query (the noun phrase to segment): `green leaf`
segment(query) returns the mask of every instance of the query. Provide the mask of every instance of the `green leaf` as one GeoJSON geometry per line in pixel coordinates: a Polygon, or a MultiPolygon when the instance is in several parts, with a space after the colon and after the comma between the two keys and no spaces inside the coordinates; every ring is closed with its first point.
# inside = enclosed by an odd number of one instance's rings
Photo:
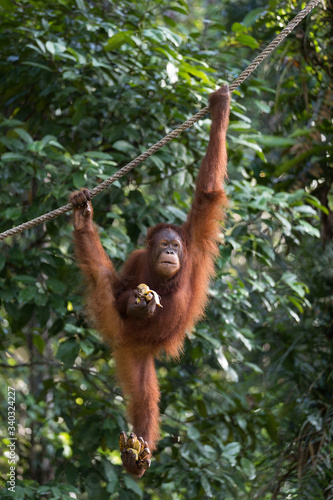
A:
{"type": "Polygon", "coordinates": [[[49,52],[53,55],[58,55],[64,53],[66,50],[66,45],[60,42],[54,42],[49,40],[49,41],[46,42],[45,46],[48,52],[49,52]]]}
{"type": "Polygon", "coordinates": [[[232,137],[233,142],[246,146],[256,151],[262,152],[262,150],[260,146],[257,143],[248,141],[244,139],[236,137],[232,137]]]}
{"type": "Polygon", "coordinates": [[[268,196],[265,194],[263,194],[249,203],[249,206],[257,209],[262,210],[266,209],[268,204],[269,200],[268,196]]]}
{"type": "Polygon", "coordinates": [[[94,351],[94,346],[92,343],[85,340],[83,340],[80,342],[80,346],[84,353],[88,356],[94,351]]]}
{"type": "Polygon", "coordinates": [[[234,22],[231,27],[231,30],[236,33],[243,33],[241,32],[247,31],[246,27],[242,24],[238,22],[234,22]]]}
{"type": "Polygon", "coordinates": [[[124,140],[119,140],[112,144],[112,148],[124,153],[129,151],[132,152],[133,152],[134,148],[133,145],[128,142],[124,140]]]}
{"type": "Polygon", "coordinates": [[[329,214],[329,209],[328,211],[327,207],[323,206],[316,197],[311,195],[307,195],[306,199],[310,204],[319,209],[327,215],[329,214]]]}
{"type": "Polygon", "coordinates": [[[52,146],[52,145],[60,149],[64,150],[64,148],[60,143],[55,140],[54,136],[50,135],[46,135],[42,140],[33,142],[32,144],[29,144],[28,149],[29,151],[38,152],[38,153],[42,151],[47,146],[52,146]]]}
{"type": "Polygon", "coordinates": [[[237,122],[230,123],[228,130],[242,131],[247,130],[251,128],[251,126],[249,123],[241,122],[237,122]]]}
{"type": "Polygon", "coordinates": [[[26,288],[21,290],[18,296],[18,301],[22,303],[24,303],[29,302],[33,300],[37,292],[37,291],[36,287],[32,286],[26,288]]]}
{"type": "Polygon", "coordinates": [[[249,27],[253,25],[258,18],[262,17],[266,14],[267,10],[262,8],[263,7],[259,7],[257,8],[252,10],[252,8],[244,18],[243,21],[244,26],[249,27]]]}
{"type": "Polygon", "coordinates": [[[183,222],[185,222],[187,217],[187,214],[182,210],[178,208],[171,205],[168,205],[166,208],[168,212],[172,213],[176,218],[183,222]]]}
{"type": "Polygon", "coordinates": [[[299,219],[298,224],[295,228],[295,230],[297,230],[303,233],[313,236],[317,238],[320,238],[320,232],[318,228],[313,226],[309,223],[308,222],[303,220],[300,220],[299,219]]]}
{"type": "Polygon", "coordinates": [[[185,4],[182,5],[184,6],[181,6],[173,4],[174,5],[170,6],[170,10],[181,13],[181,14],[186,15],[189,13],[189,9],[190,9],[189,5],[185,4]]]}
{"type": "Polygon", "coordinates": [[[188,426],[187,430],[187,434],[190,439],[195,441],[196,440],[200,438],[200,432],[193,426],[188,426]]]}
{"type": "Polygon", "coordinates": [[[84,0],[76,0],[77,8],[78,6],[79,10],[82,10],[80,11],[86,12],[87,10],[84,0]]]}
{"type": "Polygon", "coordinates": [[[229,461],[231,465],[235,465],[236,461],[236,457],[239,453],[241,449],[241,447],[240,443],[236,442],[231,442],[224,447],[222,454],[223,457],[229,461]]]}
{"type": "Polygon", "coordinates": [[[35,284],[36,282],[36,278],[32,276],[28,275],[17,275],[13,277],[14,280],[20,282],[27,284],[35,284]]]}
{"type": "Polygon", "coordinates": [[[237,34],[236,40],[243,45],[247,46],[253,49],[258,48],[259,46],[259,44],[256,39],[255,40],[252,36],[243,34],[239,34],[238,36],[237,34]]]}
{"type": "Polygon", "coordinates": [[[126,488],[134,492],[139,499],[142,499],[143,497],[143,492],[136,481],[129,476],[127,475],[124,476],[124,481],[126,488]]]}
{"type": "Polygon", "coordinates": [[[159,29],[149,29],[151,28],[143,30],[143,35],[147,38],[157,43],[157,44],[161,44],[164,40],[164,37],[162,31],[159,29]]]}
{"type": "Polygon", "coordinates": [[[224,447],[223,451],[223,455],[226,456],[230,455],[231,456],[237,455],[240,451],[241,448],[239,443],[237,442],[231,442],[224,447]]]}
{"type": "Polygon", "coordinates": [[[18,207],[8,207],[10,208],[6,208],[5,212],[4,216],[5,214],[6,219],[15,220],[19,219],[21,217],[22,213],[21,209],[18,207]]]}
{"type": "Polygon", "coordinates": [[[49,67],[43,64],[30,61],[23,61],[22,64],[25,65],[26,65],[39,68],[40,69],[42,69],[52,73],[53,72],[52,68],[49,67]]]}
{"type": "Polygon", "coordinates": [[[33,141],[32,137],[31,136],[27,131],[21,128],[15,128],[14,130],[21,139],[24,140],[27,144],[31,144],[33,141]]]}
{"type": "Polygon", "coordinates": [[[163,171],[165,167],[165,165],[163,161],[160,157],[156,155],[152,155],[150,158],[151,161],[156,165],[159,170],[163,171]]]}
{"type": "Polygon", "coordinates": [[[1,159],[3,161],[24,161],[24,163],[27,159],[27,157],[25,155],[17,153],[13,153],[10,152],[2,154],[1,159]]]}
{"type": "Polygon", "coordinates": [[[107,460],[104,460],[103,463],[104,470],[106,479],[107,479],[107,491],[110,493],[114,493],[117,487],[119,482],[118,480],[118,476],[116,472],[116,467],[107,460]]]}
{"type": "Polygon", "coordinates": [[[57,279],[51,278],[47,280],[47,287],[52,291],[56,293],[63,294],[66,290],[66,285],[57,279]]]}
{"type": "Polygon", "coordinates": [[[20,207],[17,207],[13,206],[15,207],[10,207],[5,210],[4,214],[6,218],[14,221],[21,218],[22,214],[22,211],[20,207]]]}
{"type": "Polygon", "coordinates": [[[292,226],[290,222],[283,216],[278,212],[276,211],[274,214],[277,219],[283,224],[284,228],[284,233],[289,236],[291,233],[292,226]]]}
{"type": "Polygon", "coordinates": [[[43,354],[45,346],[45,342],[41,336],[35,334],[33,337],[33,342],[34,344],[37,348],[40,353],[43,354]]]}
{"type": "Polygon", "coordinates": [[[311,206],[307,205],[303,205],[301,206],[295,206],[293,210],[296,212],[303,213],[301,214],[306,214],[312,217],[317,218],[317,211],[312,208],[311,206]]]}
{"type": "Polygon", "coordinates": [[[202,474],[200,476],[200,480],[203,488],[208,498],[212,498],[213,496],[212,490],[208,480],[206,476],[202,474]]]}
{"type": "Polygon", "coordinates": [[[133,33],[132,29],[127,31],[123,31],[116,34],[110,37],[108,41],[104,46],[104,50],[107,51],[112,51],[117,49],[121,47],[123,44],[128,43],[133,43],[131,37],[133,33]]]}
{"type": "Polygon", "coordinates": [[[75,188],[79,189],[85,186],[87,180],[87,176],[84,172],[78,171],[79,172],[75,172],[72,177],[73,181],[73,184],[75,188]]]}
{"type": "Polygon", "coordinates": [[[256,475],[256,469],[254,465],[249,459],[242,457],[240,461],[242,470],[243,470],[248,479],[251,480],[255,479],[256,475]]]}
{"type": "Polygon", "coordinates": [[[303,308],[302,304],[298,298],[292,296],[288,296],[289,301],[296,306],[301,314],[305,313],[304,312],[304,308],[303,308]]]}
{"type": "Polygon", "coordinates": [[[192,66],[188,63],[182,62],[180,66],[181,70],[180,69],[180,74],[184,72],[192,75],[197,77],[201,80],[208,84],[210,83],[210,79],[208,77],[205,72],[192,66]]]}
{"type": "MultiPolygon", "coordinates": [[[[53,146],[62,150],[65,151],[65,149],[59,142],[54,139],[52,139],[48,141],[47,145],[53,146]]],[[[44,139],[40,142],[43,144],[44,139]]]]}
{"type": "Polygon", "coordinates": [[[281,278],[281,280],[285,282],[298,296],[302,297],[306,296],[304,295],[309,292],[308,287],[304,284],[298,280],[297,276],[293,273],[289,272],[284,272],[281,278]]]}
{"type": "Polygon", "coordinates": [[[107,153],[100,151],[87,151],[83,154],[88,158],[91,158],[99,160],[103,160],[107,161],[110,160],[112,161],[113,159],[111,155],[107,153]]]}
{"type": "Polygon", "coordinates": [[[252,350],[252,345],[249,339],[244,336],[241,332],[237,332],[236,334],[236,338],[238,338],[243,343],[246,348],[250,351],[252,350]]]}
{"type": "Polygon", "coordinates": [[[72,367],[79,353],[80,347],[79,343],[73,338],[72,338],[60,343],[56,354],[56,358],[63,362],[66,368],[72,367]]]}
{"type": "Polygon", "coordinates": [[[253,363],[245,361],[247,362],[243,363],[250,368],[255,372],[259,374],[263,374],[264,373],[262,369],[257,365],[253,363]]]}
{"type": "Polygon", "coordinates": [[[259,134],[255,135],[247,136],[247,137],[252,139],[264,146],[271,147],[284,147],[291,146],[294,144],[294,140],[291,138],[282,137],[269,135],[264,135],[259,134]]]}

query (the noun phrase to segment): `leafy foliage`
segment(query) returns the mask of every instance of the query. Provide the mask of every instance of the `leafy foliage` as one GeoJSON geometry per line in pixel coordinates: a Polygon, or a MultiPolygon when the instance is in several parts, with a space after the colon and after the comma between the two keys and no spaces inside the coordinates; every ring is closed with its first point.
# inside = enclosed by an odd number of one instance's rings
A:
{"type": "MultiPolygon", "coordinates": [[[[332,20],[329,9],[318,8],[289,36],[287,42],[234,93],[228,139],[230,208],[206,319],[189,336],[180,363],[162,359],[156,362],[161,385],[162,439],[151,469],[139,483],[123,473],[117,445],[119,431],[126,428],[123,399],[116,381],[111,354],[84,320],[80,279],[73,259],[70,216],[61,217],[3,242],[0,258],[1,392],[2,396],[0,436],[4,451],[8,445],[7,416],[7,386],[16,387],[17,458],[15,495],[6,489],[0,491],[1,499],[180,499],[223,498],[228,499],[333,498],[332,310],[333,202],[332,179],[332,78],[331,55],[332,20]]],[[[0,232],[65,204],[72,189],[96,185],[202,107],[217,83],[232,81],[253,57],[295,14],[296,2],[242,2],[152,1],[90,2],[83,0],[1,2],[0,143],[2,187],[0,193],[0,232]]],[[[142,240],[148,227],[163,220],[181,224],[190,206],[197,171],[208,141],[209,118],[201,121],[96,198],[93,206],[104,246],[118,267],[142,240]]],[[[5,453],[0,459],[1,477],[6,487],[9,459],[5,453]]]]}

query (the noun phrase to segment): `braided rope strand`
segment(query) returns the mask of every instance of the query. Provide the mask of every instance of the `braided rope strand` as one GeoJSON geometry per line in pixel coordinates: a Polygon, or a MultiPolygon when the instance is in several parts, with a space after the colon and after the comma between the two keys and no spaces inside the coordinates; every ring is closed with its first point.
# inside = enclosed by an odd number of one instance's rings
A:
{"type": "MultiPolygon", "coordinates": [[[[206,106],[189,119],[168,134],[152,146],[145,152],[138,156],[107,179],[105,180],[90,191],[91,199],[133,169],[139,164],[152,155],[162,147],[170,142],[204,116],[210,111],[209,106],[206,106]]],[[[303,18],[307,16],[311,11],[321,0],[311,0],[288,24],[281,32],[252,62],[239,76],[239,77],[230,84],[229,89],[232,93],[257,67],[291,32],[300,22],[303,18]]],[[[0,241],[43,223],[69,211],[73,208],[73,204],[70,203],[6,231],[0,234],[0,241]]]]}

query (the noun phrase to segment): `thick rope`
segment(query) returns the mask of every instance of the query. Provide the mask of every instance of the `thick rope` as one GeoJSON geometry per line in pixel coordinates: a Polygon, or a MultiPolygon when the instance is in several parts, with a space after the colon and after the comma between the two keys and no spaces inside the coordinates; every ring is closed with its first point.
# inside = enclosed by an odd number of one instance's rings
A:
{"type": "MultiPolygon", "coordinates": [[[[90,191],[91,199],[133,169],[140,163],[144,161],[162,147],[171,141],[196,122],[210,111],[208,105],[175,129],[140,155],[90,191]]],[[[288,24],[282,31],[252,62],[240,75],[237,79],[232,82],[229,87],[231,93],[257,68],[257,67],[283,40],[300,22],[303,18],[307,16],[311,11],[321,0],[311,0],[288,24]]],[[[72,210],[73,205],[70,203],[4,232],[0,234],[0,241],[57,217],[62,214],[72,210]]]]}

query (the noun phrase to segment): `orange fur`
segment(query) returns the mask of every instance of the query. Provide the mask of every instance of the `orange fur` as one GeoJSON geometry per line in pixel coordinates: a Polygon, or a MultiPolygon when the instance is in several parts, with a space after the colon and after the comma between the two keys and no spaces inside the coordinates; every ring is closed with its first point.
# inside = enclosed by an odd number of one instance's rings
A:
{"type": "Polygon", "coordinates": [[[214,262],[218,251],[219,229],[223,216],[221,208],[226,206],[227,200],[223,187],[226,174],[227,159],[225,142],[229,116],[229,92],[216,92],[209,97],[212,111],[212,122],[209,145],[201,166],[197,181],[197,186],[191,210],[185,224],[180,227],[162,224],[150,230],[147,239],[147,248],[133,252],[129,257],[120,273],[116,273],[100,242],[97,232],[90,220],[85,223],[83,229],[75,231],[75,243],[76,257],[88,284],[88,311],[96,327],[101,333],[103,337],[112,347],[118,378],[125,395],[129,398],[128,416],[134,427],[134,432],[148,441],[151,450],[156,449],[159,433],[159,415],[158,404],[160,395],[154,365],[154,358],[163,351],[172,356],[177,356],[183,344],[186,330],[191,330],[196,322],[203,316],[207,298],[208,281],[214,273],[214,262]],[[184,255],[180,272],[167,283],[161,283],[155,273],[150,251],[159,228],[170,227],[176,230],[182,239],[184,247],[184,255]],[[146,283],[161,296],[162,308],[157,308],[153,316],[147,319],[134,319],[126,316],[126,305],[130,291],[136,288],[140,283],[146,283]]]}

